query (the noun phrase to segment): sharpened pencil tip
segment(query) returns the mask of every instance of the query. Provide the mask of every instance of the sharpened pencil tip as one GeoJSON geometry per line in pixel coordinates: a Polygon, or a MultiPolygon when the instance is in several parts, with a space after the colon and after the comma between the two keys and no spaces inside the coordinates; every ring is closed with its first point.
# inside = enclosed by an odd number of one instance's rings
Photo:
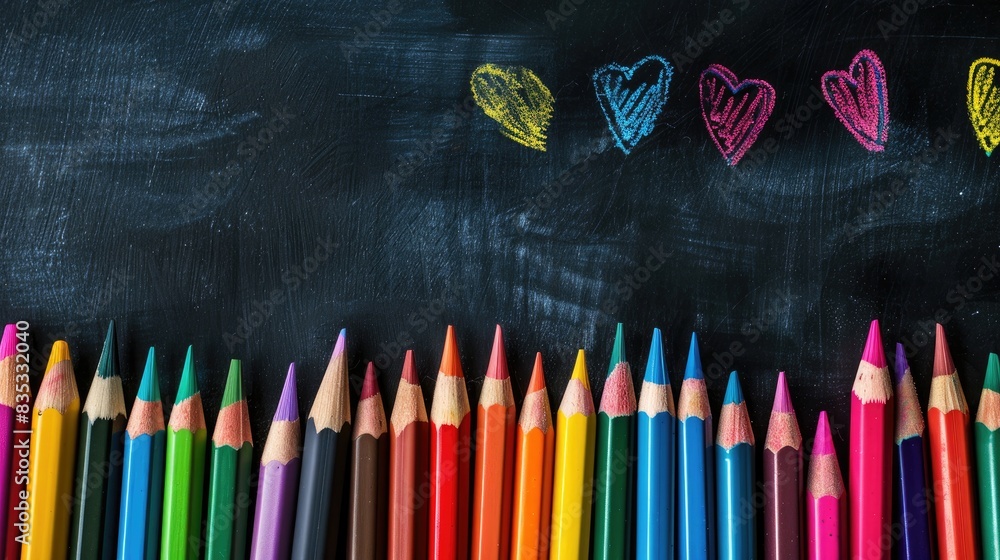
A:
{"type": "Polygon", "coordinates": [[[785,372],[779,372],[772,411],[786,413],[794,413],[794,409],[791,400],[790,392],[788,386],[785,372]]]}
{"type": "Polygon", "coordinates": [[[242,372],[241,361],[236,359],[232,359],[230,365],[225,386],[221,407],[225,407],[243,400],[242,381],[242,372]]]}
{"type": "Polygon", "coordinates": [[[495,379],[504,380],[509,378],[509,373],[502,331],[500,324],[496,326],[491,356],[487,371],[485,376],[495,379]]]}
{"type": "Polygon", "coordinates": [[[627,361],[625,353],[624,343],[623,324],[619,322],[617,325],[611,358],[609,364],[607,375],[611,375],[614,371],[617,365],[627,361]]]}
{"type": "Polygon", "coordinates": [[[7,324],[4,329],[2,340],[0,340],[0,361],[16,354],[17,338],[17,329],[15,324],[7,324]]]}
{"type": "Polygon", "coordinates": [[[360,396],[360,399],[366,399],[380,394],[375,367],[373,362],[369,362],[367,366],[360,396]]]}
{"type": "Polygon", "coordinates": [[[150,347],[148,353],[144,371],[140,383],[137,396],[142,400],[148,402],[157,402],[161,400],[158,375],[155,356],[155,347],[150,347]]]}
{"type": "Polygon", "coordinates": [[[194,395],[199,392],[196,374],[194,370],[193,359],[193,346],[189,346],[187,352],[179,384],[175,402],[180,402],[194,395]]]}
{"type": "Polygon", "coordinates": [[[460,362],[455,331],[454,327],[450,325],[447,328],[445,342],[439,371],[441,375],[456,377],[464,377],[460,362]]]}
{"type": "Polygon", "coordinates": [[[276,412],[273,419],[275,421],[294,421],[299,419],[296,383],[295,366],[293,362],[289,367],[276,412]]]}
{"type": "Polygon", "coordinates": [[[909,369],[908,362],[906,355],[905,348],[902,343],[897,343],[896,345],[894,371],[896,384],[900,382],[909,369]]]}
{"type": "Polygon", "coordinates": [[[880,330],[878,319],[874,319],[871,324],[862,359],[878,368],[886,368],[886,361],[880,330]]]}
{"type": "Polygon", "coordinates": [[[112,319],[109,323],[104,344],[97,368],[97,376],[104,378],[109,378],[119,376],[119,366],[117,346],[117,336],[115,323],[112,319]]]}
{"type": "Polygon", "coordinates": [[[347,330],[346,328],[342,328],[338,336],[333,352],[331,359],[344,353],[346,349],[346,338],[347,330]]]}
{"type": "Polygon", "coordinates": [[[583,349],[579,349],[571,378],[571,379],[575,379],[581,382],[587,390],[590,390],[589,380],[585,360],[585,353],[583,349]]]}
{"type": "Polygon", "coordinates": [[[936,329],[935,351],[933,373],[933,377],[952,375],[956,370],[952,358],[943,327],[941,324],[937,324],[936,329]]]}
{"type": "Polygon", "coordinates": [[[687,364],[685,372],[684,379],[694,379],[699,380],[704,378],[702,368],[702,366],[696,333],[692,332],[691,340],[687,364]]]}
{"type": "Polygon", "coordinates": [[[46,372],[60,362],[70,360],[70,354],[68,344],[62,340],[58,340],[53,343],[46,368],[46,372]]]}
{"type": "Polygon", "coordinates": [[[984,389],[988,389],[994,392],[1000,393],[1000,357],[995,353],[990,353],[988,359],[984,384],[984,389]]]}
{"type": "Polygon", "coordinates": [[[820,412],[812,451],[812,455],[828,455],[834,453],[834,449],[828,416],[826,410],[820,412]]]}
{"type": "Polygon", "coordinates": [[[416,371],[414,363],[414,354],[412,350],[407,350],[404,357],[404,361],[401,374],[401,377],[411,384],[419,384],[419,378],[416,371]]]}
{"type": "Polygon", "coordinates": [[[745,401],[738,375],[736,371],[731,371],[729,378],[727,388],[723,404],[739,404],[745,401]]]}
{"type": "Polygon", "coordinates": [[[537,352],[536,355],[527,392],[531,393],[544,390],[546,389],[546,382],[543,369],[542,356],[541,352],[537,352]]]}
{"type": "Polygon", "coordinates": [[[659,385],[670,384],[666,374],[666,370],[662,348],[662,334],[659,328],[654,328],[644,377],[644,381],[659,385]]]}

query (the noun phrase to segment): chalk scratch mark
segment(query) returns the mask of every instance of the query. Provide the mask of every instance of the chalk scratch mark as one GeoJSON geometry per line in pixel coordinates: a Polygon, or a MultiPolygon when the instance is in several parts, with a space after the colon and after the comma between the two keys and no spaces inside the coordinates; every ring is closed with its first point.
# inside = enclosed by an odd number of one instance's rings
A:
{"type": "Polygon", "coordinates": [[[969,71],[968,86],[968,109],[971,122],[978,140],[985,153],[989,157],[1000,142],[1000,89],[997,82],[997,73],[1000,68],[1000,60],[989,58],[980,58],[972,63],[969,71]]]}
{"type": "Polygon", "coordinates": [[[847,71],[833,70],[824,73],[821,83],[824,96],[838,118],[857,140],[869,151],[882,152],[887,141],[889,119],[888,98],[886,74],[880,59],[873,51],[865,49],[856,55],[847,71]]]}
{"type": "Polygon", "coordinates": [[[671,65],[661,57],[653,55],[644,58],[631,67],[626,67],[613,63],[600,68],[594,73],[593,80],[599,103],[618,147],[627,155],[645,137],[649,135],[655,126],[655,121],[668,100],[669,86],[673,72],[671,65]]]}
{"type": "Polygon", "coordinates": [[[723,66],[713,63],[700,75],[699,86],[703,118],[711,138],[730,166],[735,166],[756,140],[774,109],[776,95],[773,87],[766,81],[754,79],[739,81],[735,74],[723,66]]]}

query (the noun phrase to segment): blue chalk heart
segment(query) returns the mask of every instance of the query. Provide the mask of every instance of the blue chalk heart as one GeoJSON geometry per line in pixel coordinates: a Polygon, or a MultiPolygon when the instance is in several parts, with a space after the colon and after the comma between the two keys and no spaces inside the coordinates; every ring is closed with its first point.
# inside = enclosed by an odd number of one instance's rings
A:
{"type": "Polygon", "coordinates": [[[627,154],[636,146],[641,139],[650,134],[658,117],[667,101],[669,84],[673,73],[671,65],[660,56],[647,56],[632,66],[626,67],[613,63],[598,69],[593,76],[594,85],[600,106],[618,147],[627,154]]]}

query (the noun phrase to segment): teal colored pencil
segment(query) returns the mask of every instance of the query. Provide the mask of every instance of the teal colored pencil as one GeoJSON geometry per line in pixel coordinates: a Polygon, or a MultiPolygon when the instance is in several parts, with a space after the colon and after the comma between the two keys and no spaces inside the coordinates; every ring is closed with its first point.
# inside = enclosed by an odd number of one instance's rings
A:
{"type": "Polygon", "coordinates": [[[738,377],[734,370],[730,376],[726,394],[720,414],[716,446],[716,455],[718,560],[756,560],[755,508],[753,499],[754,485],[754,438],[749,417],[738,377]]]}
{"type": "Polygon", "coordinates": [[[678,399],[678,508],[676,512],[678,517],[676,541],[678,560],[715,560],[715,532],[713,462],[711,458],[713,423],[696,335],[692,334],[688,360],[678,399]]]}
{"type": "Polygon", "coordinates": [[[117,556],[118,560],[153,560],[158,558],[161,524],[165,446],[165,428],[154,348],[150,348],[139,389],[125,433],[122,489],[117,556]]]}

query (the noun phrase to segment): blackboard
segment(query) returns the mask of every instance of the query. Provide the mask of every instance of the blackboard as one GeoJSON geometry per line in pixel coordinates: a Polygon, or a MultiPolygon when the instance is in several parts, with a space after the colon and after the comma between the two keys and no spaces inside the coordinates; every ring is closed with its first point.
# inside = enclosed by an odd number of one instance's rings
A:
{"type": "Polygon", "coordinates": [[[0,135],[1,310],[5,321],[30,321],[36,385],[52,339],[69,340],[82,393],[89,386],[108,320],[118,320],[128,402],[132,401],[148,346],[156,345],[166,402],[172,402],[185,347],[193,343],[210,425],[217,410],[229,358],[243,359],[256,439],[262,443],[288,362],[298,362],[302,412],[307,411],[340,328],[346,326],[355,400],[366,361],[376,360],[387,407],[392,401],[404,349],[413,348],[429,400],[447,324],[455,324],[472,401],[477,400],[495,323],[503,324],[519,400],[536,350],[543,352],[554,407],[568,379],[574,348],[586,348],[595,393],[599,398],[616,321],[626,324],[627,352],[639,381],[653,326],[665,328],[672,380],[678,388],[691,330],[699,333],[713,406],[720,406],[726,370],[740,370],[758,439],[762,443],[777,371],[786,370],[804,431],[810,436],[820,409],[830,410],[842,456],[846,451],[849,393],[870,319],[881,318],[886,345],[906,340],[922,399],[929,385],[935,319],[944,323],[971,406],[976,406],[988,352],[998,350],[1000,294],[997,160],[984,154],[970,122],[966,101],[969,66],[979,57],[1000,57],[1000,9],[994,3],[921,0],[843,2],[736,0],[653,2],[641,0],[271,0],[148,0],[107,4],[62,0],[12,4],[1,17],[5,36],[0,67],[0,135]],[[731,167],[712,143],[700,113],[699,74],[712,63],[774,86],[774,112],[741,162],[731,167]],[[627,155],[613,142],[591,75],[606,64],[630,65],[656,55],[673,66],[668,99],[653,128],[627,155]],[[472,98],[470,76],[482,64],[530,68],[551,92],[554,104],[543,152],[508,139],[472,98]],[[824,71],[846,68],[863,48],[875,52],[884,64],[890,119],[882,152],[868,151],[840,123],[819,90],[824,71]]]}

